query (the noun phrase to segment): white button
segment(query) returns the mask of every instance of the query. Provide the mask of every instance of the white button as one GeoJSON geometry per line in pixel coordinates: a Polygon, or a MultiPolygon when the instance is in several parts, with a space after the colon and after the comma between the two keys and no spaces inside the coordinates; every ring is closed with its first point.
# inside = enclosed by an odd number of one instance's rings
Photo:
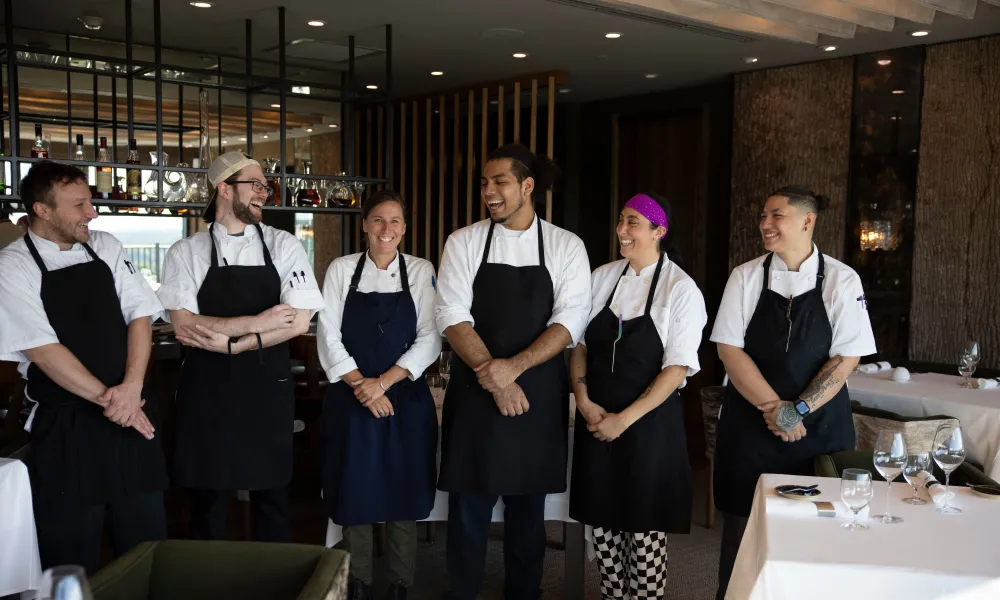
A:
{"type": "Polygon", "coordinates": [[[651,283],[651,279],[652,278],[648,277],[645,280],[646,285],[651,283]]]}
{"type": "Polygon", "coordinates": [[[642,306],[640,305],[636,305],[634,309],[634,312],[638,313],[641,310],[642,306]]]}
{"type": "Polygon", "coordinates": [[[619,309],[618,308],[617,302],[616,304],[612,304],[611,308],[615,310],[619,309]]]}

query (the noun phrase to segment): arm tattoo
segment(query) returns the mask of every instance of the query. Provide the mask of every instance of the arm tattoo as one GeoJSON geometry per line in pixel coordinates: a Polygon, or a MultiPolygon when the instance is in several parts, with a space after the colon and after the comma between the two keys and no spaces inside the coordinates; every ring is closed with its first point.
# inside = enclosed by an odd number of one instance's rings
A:
{"type": "Polygon", "coordinates": [[[832,364],[827,368],[821,371],[810,383],[800,396],[800,399],[806,401],[811,410],[817,401],[824,395],[826,391],[840,383],[840,378],[834,375],[836,370],[843,362],[843,357],[837,356],[832,364]]]}
{"type": "Polygon", "coordinates": [[[802,419],[802,416],[797,412],[792,403],[788,402],[783,402],[777,410],[775,421],[778,428],[782,431],[788,431],[795,427],[802,419]]]}
{"type": "Polygon", "coordinates": [[[639,397],[636,401],[636,402],[640,401],[649,395],[653,387],[653,384],[650,384],[639,397]]]}
{"type": "Polygon", "coordinates": [[[587,383],[586,376],[582,376],[577,378],[577,382],[583,385],[587,385],[587,383]]]}

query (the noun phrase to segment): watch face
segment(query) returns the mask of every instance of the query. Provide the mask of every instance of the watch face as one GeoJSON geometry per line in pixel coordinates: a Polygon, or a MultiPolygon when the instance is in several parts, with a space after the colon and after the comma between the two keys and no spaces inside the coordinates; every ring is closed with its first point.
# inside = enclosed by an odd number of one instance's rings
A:
{"type": "Polygon", "coordinates": [[[809,411],[808,404],[804,401],[799,401],[795,406],[797,411],[800,415],[805,416],[809,411]]]}

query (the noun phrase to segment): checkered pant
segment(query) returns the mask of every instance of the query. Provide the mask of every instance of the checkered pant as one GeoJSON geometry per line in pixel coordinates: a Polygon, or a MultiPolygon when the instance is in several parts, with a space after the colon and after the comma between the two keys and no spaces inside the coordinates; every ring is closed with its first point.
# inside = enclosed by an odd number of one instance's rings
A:
{"type": "Polygon", "coordinates": [[[610,530],[594,527],[593,534],[601,582],[602,599],[615,599],[664,598],[667,572],[667,537],[665,533],[659,532],[633,533],[610,530]]]}

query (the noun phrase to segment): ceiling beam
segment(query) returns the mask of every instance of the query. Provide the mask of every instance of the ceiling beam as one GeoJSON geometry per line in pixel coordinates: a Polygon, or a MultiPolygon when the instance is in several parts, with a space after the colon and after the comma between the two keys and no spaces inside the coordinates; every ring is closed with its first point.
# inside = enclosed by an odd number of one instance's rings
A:
{"type": "Polygon", "coordinates": [[[975,15],[977,0],[914,0],[918,3],[941,12],[961,17],[967,19],[972,19],[975,15]]]}
{"type": "Polygon", "coordinates": [[[856,30],[856,24],[815,14],[798,9],[775,4],[761,0],[692,0],[698,3],[728,9],[780,23],[814,30],[819,33],[842,38],[853,38],[856,30]]]}
{"type": "Polygon", "coordinates": [[[912,0],[839,0],[856,7],[922,24],[932,24],[936,10],[912,0]]]}
{"type": "Polygon", "coordinates": [[[765,0],[770,3],[797,9],[835,19],[839,19],[861,26],[881,31],[893,31],[896,20],[893,16],[866,10],[834,0],[765,0]]]}
{"type": "Polygon", "coordinates": [[[599,4],[623,6],[662,14],[666,13],[681,18],[721,28],[802,43],[814,45],[818,43],[818,34],[815,30],[772,21],[755,16],[681,0],[604,0],[599,4]]]}

